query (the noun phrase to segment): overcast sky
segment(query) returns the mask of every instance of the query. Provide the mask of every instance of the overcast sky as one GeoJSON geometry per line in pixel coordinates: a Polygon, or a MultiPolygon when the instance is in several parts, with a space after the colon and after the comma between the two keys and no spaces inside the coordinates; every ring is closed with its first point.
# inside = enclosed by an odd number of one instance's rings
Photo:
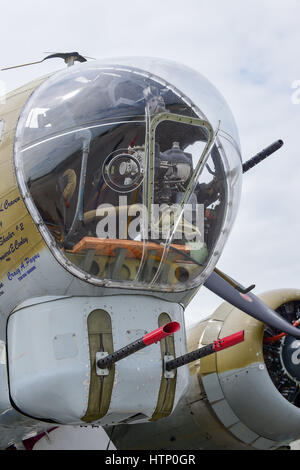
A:
{"type": "MultiPolygon", "coordinates": [[[[241,139],[243,161],[247,159],[277,139],[282,138],[286,144],[279,152],[245,175],[240,209],[234,228],[219,262],[218,267],[245,285],[256,284],[256,293],[279,287],[300,287],[299,245],[300,239],[300,155],[298,142],[300,133],[300,104],[294,104],[291,96],[300,97],[292,87],[300,77],[300,0],[226,0],[152,0],[148,2],[141,0],[21,0],[0,0],[0,36],[1,42],[0,67],[38,60],[48,52],[75,51],[96,58],[127,55],[152,56],[172,59],[195,68],[208,78],[223,94],[236,119],[241,139]]],[[[40,65],[0,73],[0,79],[5,81],[8,91],[48,72],[62,68],[62,62],[56,59],[40,65]]],[[[187,323],[197,321],[201,314],[211,313],[221,301],[202,287],[187,311],[187,323]]]]}

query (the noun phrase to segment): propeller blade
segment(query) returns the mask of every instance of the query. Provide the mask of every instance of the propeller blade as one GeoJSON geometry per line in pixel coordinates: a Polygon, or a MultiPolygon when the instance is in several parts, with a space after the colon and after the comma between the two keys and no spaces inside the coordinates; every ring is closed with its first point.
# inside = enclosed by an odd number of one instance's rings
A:
{"type": "Polygon", "coordinates": [[[261,300],[251,292],[244,294],[240,292],[230,283],[216,272],[214,270],[204,284],[205,287],[226,301],[249,315],[278,330],[286,333],[296,338],[300,339],[300,329],[292,325],[277,313],[277,312],[270,308],[261,300]]]}

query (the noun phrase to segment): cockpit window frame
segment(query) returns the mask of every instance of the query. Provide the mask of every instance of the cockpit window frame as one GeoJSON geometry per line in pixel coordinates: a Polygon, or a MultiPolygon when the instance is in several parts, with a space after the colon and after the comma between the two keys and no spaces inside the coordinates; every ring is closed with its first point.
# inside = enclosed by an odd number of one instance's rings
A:
{"type": "MultiPolygon", "coordinates": [[[[182,200],[180,204],[181,210],[176,221],[174,223],[174,227],[178,225],[178,220],[181,218],[184,204],[187,203],[206,161],[210,154],[210,150],[215,141],[219,129],[215,132],[209,122],[205,120],[181,115],[168,112],[164,112],[155,115],[149,122],[149,138],[145,141],[149,144],[149,148],[146,147],[147,163],[145,171],[145,176],[143,198],[143,205],[147,207],[148,221],[148,226],[151,226],[151,219],[152,209],[154,202],[154,178],[155,156],[155,137],[157,126],[165,121],[169,121],[205,128],[208,133],[208,139],[191,177],[182,200]]],[[[159,277],[163,268],[173,236],[175,228],[164,243],[162,256],[156,273],[150,283],[151,286],[155,286],[156,281],[159,277]]],[[[144,265],[146,256],[146,251],[144,246],[140,265],[135,280],[138,281],[140,273],[144,265]]]]}

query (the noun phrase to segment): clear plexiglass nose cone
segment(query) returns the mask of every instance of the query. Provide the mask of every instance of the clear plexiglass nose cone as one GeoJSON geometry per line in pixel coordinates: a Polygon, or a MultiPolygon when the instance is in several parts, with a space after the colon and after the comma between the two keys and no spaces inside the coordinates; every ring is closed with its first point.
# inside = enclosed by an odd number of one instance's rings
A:
{"type": "Polygon", "coordinates": [[[43,220],[44,228],[42,233],[54,255],[74,274],[95,284],[162,291],[184,291],[203,283],[216,264],[235,218],[240,197],[241,181],[241,163],[238,133],[230,110],[224,99],[209,81],[196,71],[176,63],[159,59],[139,58],[124,58],[89,62],[71,67],[50,77],[32,94],[23,111],[18,125],[15,154],[19,183],[29,210],[34,218],[43,220]]]}

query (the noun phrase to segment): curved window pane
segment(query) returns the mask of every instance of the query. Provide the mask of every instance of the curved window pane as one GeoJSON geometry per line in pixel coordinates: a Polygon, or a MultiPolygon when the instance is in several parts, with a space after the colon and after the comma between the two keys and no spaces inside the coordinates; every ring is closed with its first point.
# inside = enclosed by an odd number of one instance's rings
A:
{"type": "Polygon", "coordinates": [[[25,107],[17,131],[16,161],[22,169],[22,178],[35,208],[35,216],[41,218],[55,243],[49,244],[54,254],[58,252],[81,273],[88,275],[89,281],[100,281],[109,286],[113,285],[160,290],[185,290],[199,284],[204,273],[215,255],[221,236],[222,228],[228,218],[228,207],[233,191],[228,185],[228,174],[232,166],[229,150],[223,148],[216,132],[206,120],[200,119],[185,97],[171,88],[168,84],[137,72],[116,67],[111,69],[103,67],[87,68],[77,67],[72,71],[62,72],[47,80],[33,95],[25,107]]]}

